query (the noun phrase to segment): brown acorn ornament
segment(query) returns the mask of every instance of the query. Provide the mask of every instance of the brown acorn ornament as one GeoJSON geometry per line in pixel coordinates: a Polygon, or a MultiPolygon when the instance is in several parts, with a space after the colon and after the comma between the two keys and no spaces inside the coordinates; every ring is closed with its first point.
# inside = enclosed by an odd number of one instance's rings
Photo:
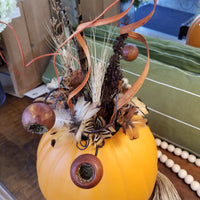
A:
{"type": "Polygon", "coordinates": [[[122,58],[127,61],[132,61],[136,59],[139,53],[137,46],[133,44],[129,43],[127,44],[126,44],[122,50],[122,58]]]}
{"type": "Polygon", "coordinates": [[[48,105],[44,103],[38,102],[30,105],[25,109],[22,115],[22,123],[27,132],[35,133],[38,134],[42,134],[46,132],[52,128],[55,122],[55,114],[52,108],[48,105]]]}

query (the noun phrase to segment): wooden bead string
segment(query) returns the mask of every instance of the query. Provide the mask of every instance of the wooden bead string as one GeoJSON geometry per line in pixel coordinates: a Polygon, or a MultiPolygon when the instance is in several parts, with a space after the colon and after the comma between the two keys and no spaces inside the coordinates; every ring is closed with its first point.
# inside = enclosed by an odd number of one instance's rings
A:
{"type": "MultiPolygon", "coordinates": [[[[168,159],[168,157],[159,150],[157,152],[159,161],[166,165],[169,168],[175,173],[179,176],[178,177],[184,180],[184,182],[190,186],[191,190],[195,191],[198,197],[200,197],[200,183],[197,181],[195,181],[193,176],[189,174],[188,173],[186,170],[181,168],[180,165],[176,164],[172,159],[168,159]]],[[[160,140],[162,139],[156,138],[155,137],[156,145],[159,147],[170,152],[176,154],[174,155],[179,156],[183,159],[187,160],[191,163],[193,163],[198,167],[200,167],[200,158],[198,158],[194,155],[184,150],[171,144],[169,144],[165,141],[160,140]]]]}

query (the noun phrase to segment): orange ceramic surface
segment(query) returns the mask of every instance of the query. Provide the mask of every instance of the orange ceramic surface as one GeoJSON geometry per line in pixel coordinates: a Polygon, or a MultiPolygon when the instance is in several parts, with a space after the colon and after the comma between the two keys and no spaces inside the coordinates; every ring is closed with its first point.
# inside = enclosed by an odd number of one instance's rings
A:
{"type": "Polygon", "coordinates": [[[194,20],[191,25],[188,31],[187,35],[186,44],[192,46],[196,47],[200,47],[200,15],[198,15],[194,20]]]}
{"type": "Polygon", "coordinates": [[[95,149],[92,145],[85,150],[83,152],[76,147],[74,137],[66,134],[60,138],[60,144],[56,146],[52,147],[51,142],[52,137],[56,139],[58,132],[56,135],[52,135],[48,132],[44,134],[40,142],[37,153],[37,170],[39,185],[43,194],[47,200],[83,200],[81,199],[102,200],[112,199],[119,200],[148,200],[153,190],[157,175],[157,150],[154,138],[148,126],[138,128],[139,134],[139,138],[131,141],[127,136],[123,134],[121,128],[112,138],[105,140],[104,148],[99,148],[98,157],[103,166],[103,176],[100,182],[94,188],[88,189],[81,189],[72,182],[70,175],[70,167],[75,158],[82,154],[89,153],[94,155],[95,149]]]}

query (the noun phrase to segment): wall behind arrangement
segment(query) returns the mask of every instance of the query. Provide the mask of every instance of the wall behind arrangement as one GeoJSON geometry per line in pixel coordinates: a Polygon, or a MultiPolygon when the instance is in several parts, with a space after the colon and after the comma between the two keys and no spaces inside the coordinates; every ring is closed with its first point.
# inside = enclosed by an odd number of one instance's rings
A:
{"type": "MultiPolygon", "coordinates": [[[[99,15],[106,7],[115,1],[111,0],[82,0],[80,1],[81,5],[81,10],[83,18],[83,21],[89,21],[93,19],[99,15]]],[[[108,17],[113,16],[117,14],[119,14],[120,10],[120,3],[119,3],[116,5],[109,11],[104,15],[104,17],[108,17]]]]}
{"type": "Polygon", "coordinates": [[[175,9],[186,12],[193,13],[195,14],[197,11],[199,14],[200,0],[189,0],[191,1],[185,0],[158,0],[158,4],[162,6],[163,6],[175,9]]]}

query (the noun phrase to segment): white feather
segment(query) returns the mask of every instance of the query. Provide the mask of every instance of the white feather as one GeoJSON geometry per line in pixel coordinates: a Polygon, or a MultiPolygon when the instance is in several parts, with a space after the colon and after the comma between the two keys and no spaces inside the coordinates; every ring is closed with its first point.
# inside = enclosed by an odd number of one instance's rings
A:
{"type": "Polygon", "coordinates": [[[84,124],[85,120],[87,120],[92,117],[98,112],[100,108],[98,107],[97,103],[92,103],[84,100],[84,97],[79,97],[76,104],[75,105],[74,110],[75,108],[75,117],[71,115],[70,109],[56,109],[54,110],[56,117],[55,123],[53,128],[52,130],[57,132],[58,129],[61,133],[59,137],[61,140],[62,142],[62,138],[61,136],[66,133],[64,132],[70,132],[69,129],[70,126],[77,123],[77,124],[80,123],[80,125],[78,128],[77,126],[78,130],[76,133],[76,141],[80,141],[81,140],[81,136],[84,131],[84,124]]]}
{"type": "Polygon", "coordinates": [[[81,125],[80,125],[78,130],[76,134],[76,141],[79,142],[81,141],[81,137],[84,130],[84,124],[82,121],[81,125]]]}
{"type": "Polygon", "coordinates": [[[96,107],[99,105],[97,103],[93,103],[85,101],[84,98],[85,97],[79,97],[79,98],[75,106],[75,112],[77,121],[84,121],[90,118],[96,114],[99,110],[100,108],[96,107]]]}
{"type": "Polygon", "coordinates": [[[66,125],[67,126],[69,126],[70,123],[72,123],[72,119],[71,114],[69,110],[61,109],[56,109],[54,110],[56,118],[54,126],[55,129],[60,128],[66,125]]]}
{"type": "Polygon", "coordinates": [[[77,132],[76,133],[76,141],[79,142],[81,141],[81,137],[83,132],[84,132],[84,122],[95,115],[99,110],[98,103],[92,103],[84,100],[84,97],[79,97],[76,104],[75,105],[75,118],[77,122],[81,122],[80,126],[79,127],[77,132]]]}

